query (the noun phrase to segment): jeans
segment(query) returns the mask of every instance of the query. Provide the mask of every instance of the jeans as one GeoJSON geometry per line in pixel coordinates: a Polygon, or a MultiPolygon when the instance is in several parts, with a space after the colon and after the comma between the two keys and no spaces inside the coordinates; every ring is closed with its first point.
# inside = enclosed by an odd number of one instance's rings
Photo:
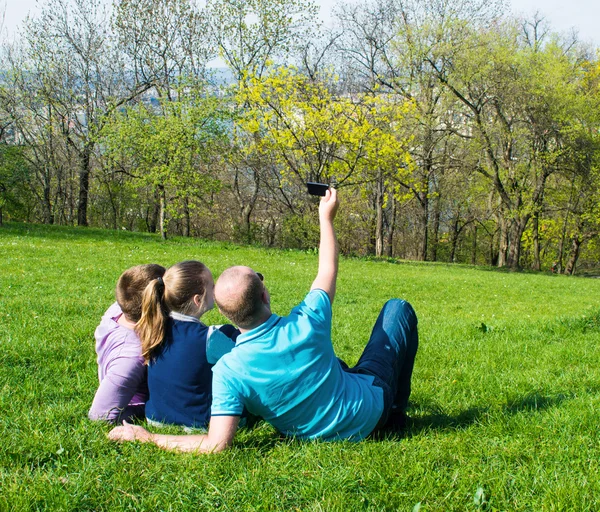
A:
{"type": "Polygon", "coordinates": [[[349,368],[342,361],[342,366],[346,372],[371,375],[375,377],[373,384],[383,389],[384,395],[384,410],[376,428],[380,428],[386,423],[391,411],[403,412],[407,407],[411,389],[411,380],[418,344],[417,318],[413,308],[408,302],[398,299],[392,299],[387,302],[382,309],[374,326],[369,340],[358,362],[353,368],[349,368]]]}

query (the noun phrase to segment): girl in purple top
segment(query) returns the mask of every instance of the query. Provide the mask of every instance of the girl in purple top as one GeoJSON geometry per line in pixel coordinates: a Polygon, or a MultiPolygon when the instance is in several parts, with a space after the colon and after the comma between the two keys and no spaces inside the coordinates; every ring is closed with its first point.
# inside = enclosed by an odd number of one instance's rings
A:
{"type": "Polygon", "coordinates": [[[88,415],[91,420],[102,420],[117,423],[122,420],[137,417],[144,417],[146,401],[148,397],[147,372],[141,352],[140,340],[134,329],[141,316],[142,293],[149,282],[164,275],[166,269],[160,265],[148,264],[130,268],[121,275],[117,283],[116,292],[117,302],[110,306],[103,316],[100,324],[95,331],[98,374],[100,383],[88,415]]]}

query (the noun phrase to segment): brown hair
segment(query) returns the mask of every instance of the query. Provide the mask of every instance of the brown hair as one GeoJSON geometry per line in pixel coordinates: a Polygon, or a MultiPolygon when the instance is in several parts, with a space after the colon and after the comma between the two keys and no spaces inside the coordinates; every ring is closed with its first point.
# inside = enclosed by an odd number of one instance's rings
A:
{"type": "Polygon", "coordinates": [[[234,324],[242,328],[253,328],[260,318],[264,305],[262,299],[264,286],[257,274],[253,272],[247,273],[242,269],[245,267],[233,267],[224,271],[219,280],[228,281],[231,283],[232,292],[221,297],[221,300],[216,300],[218,307],[222,314],[234,324]]]}
{"type": "Polygon", "coordinates": [[[166,270],[163,277],[150,282],[144,291],[142,299],[142,315],[135,329],[141,341],[142,355],[147,363],[151,360],[156,350],[163,343],[166,333],[166,325],[170,311],[189,315],[196,312],[197,308],[193,299],[195,295],[200,295],[203,308],[205,306],[208,278],[210,272],[204,264],[198,261],[188,260],[176,264],[166,270]]]}
{"type": "Polygon", "coordinates": [[[116,299],[126,319],[133,322],[138,322],[141,316],[142,304],[142,295],[147,285],[153,280],[163,276],[166,269],[160,265],[154,264],[145,264],[132,267],[124,271],[118,279],[115,292],[116,299]]]}

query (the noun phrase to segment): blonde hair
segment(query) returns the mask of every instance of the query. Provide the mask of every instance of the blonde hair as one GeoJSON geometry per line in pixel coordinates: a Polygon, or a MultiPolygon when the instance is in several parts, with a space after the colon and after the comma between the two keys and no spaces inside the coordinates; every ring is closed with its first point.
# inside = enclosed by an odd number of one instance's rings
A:
{"type": "Polygon", "coordinates": [[[115,292],[116,299],[126,319],[136,323],[141,318],[142,303],[142,296],[145,289],[151,281],[163,276],[166,269],[160,265],[154,264],[144,264],[132,267],[124,271],[118,279],[115,292]]]}
{"type": "Polygon", "coordinates": [[[198,311],[193,299],[198,294],[201,298],[201,310],[206,306],[206,293],[209,282],[210,270],[200,261],[189,260],[178,263],[167,269],[162,278],[155,279],[148,284],[142,296],[142,312],[141,317],[135,329],[141,341],[142,353],[146,363],[149,363],[165,339],[167,321],[171,311],[189,315],[198,311]]]}

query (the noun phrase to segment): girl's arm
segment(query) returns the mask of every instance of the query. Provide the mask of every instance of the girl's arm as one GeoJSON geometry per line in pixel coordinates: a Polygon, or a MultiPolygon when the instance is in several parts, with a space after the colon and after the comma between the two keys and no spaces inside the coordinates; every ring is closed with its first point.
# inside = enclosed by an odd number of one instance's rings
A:
{"type": "Polygon", "coordinates": [[[128,407],[131,400],[140,387],[146,376],[146,368],[139,358],[133,357],[123,357],[115,360],[108,370],[98,388],[88,415],[91,420],[104,420],[115,423],[121,419],[129,419],[130,411],[128,407]]]}

